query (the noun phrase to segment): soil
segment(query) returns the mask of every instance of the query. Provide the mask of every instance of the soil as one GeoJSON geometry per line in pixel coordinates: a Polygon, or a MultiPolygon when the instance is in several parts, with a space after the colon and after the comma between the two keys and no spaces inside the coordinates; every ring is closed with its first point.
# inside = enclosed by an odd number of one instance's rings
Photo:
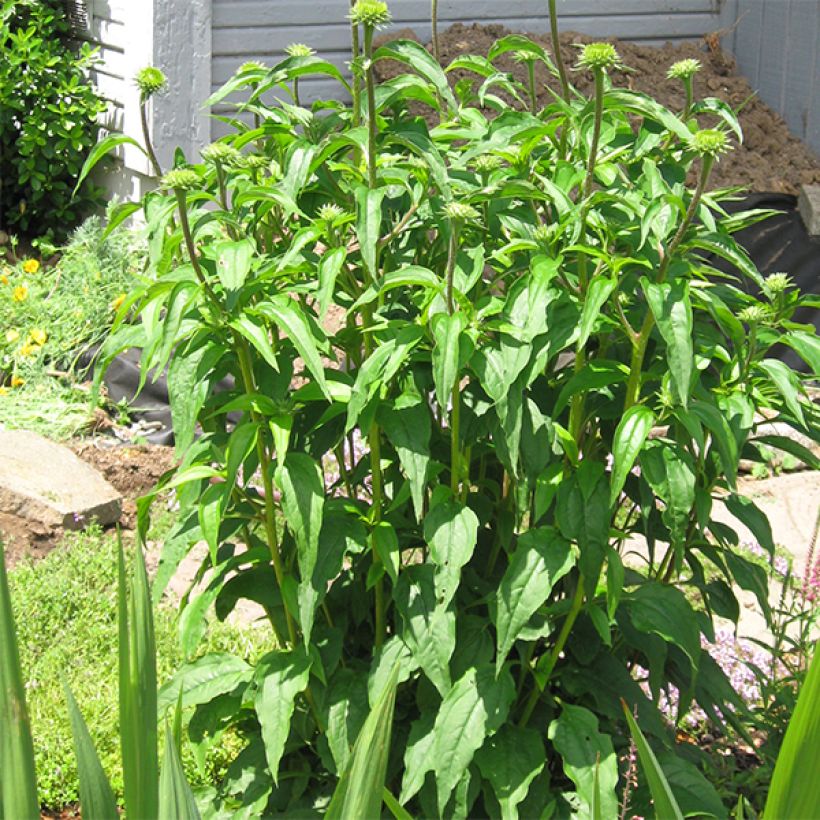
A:
{"type": "MultiPolygon", "coordinates": [[[[798,193],[800,185],[820,183],[820,159],[799,139],[792,134],[781,117],[756,97],[747,79],[738,73],[734,59],[720,49],[718,36],[714,33],[699,43],[667,44],[659,48],[611,39],[628,71],[612,71],[613,85],[647,93],[673,111],[681,111],[685,100],[681,82],[666,78],[667,69],[676,61],[688,58],[700,59],[703,69],[695,78],[695,99],[716,96],[738,110],[745,142],[723,157],[712,172],[711,187],[743,186],[752,192],[798,193]]],[[[485,55],[496,40],[512,32],[500,25],[454,24],[439,36],[441,63],[446,66],[456,57],[468,54],[485,55]]],[[[596,39],[573,31],[560,35],[562,56],[568,68],[577,63],[578,46],[596,39]]],[[[559,92],[559,83],[539,63],[536,68],[539,103],[544,105],[554,100],[549,90],[559,92]]],[[[498,58],[496,65],[522,81],[526,81],[526,69],[515,62],[511,53],[498,58]]],[[[590,94],[593,83],[591,73],[571,70],[571,81],[581,93],[590,94]]],[[[405,71],[399,64],[382,61],[376,64],[380,79],[387,79],[405,71]]],[[[390,33],[389,40],[399,37],[420,41],[411,28],[390,33]]],[[[532,39],[552,52],[549,35],[527,34],[532,39]]],[[[466,76],[476,81],[478,75],[455,70],[450,75],[452,84],[466,76]]]]}
{"type": "MultiPolygon", "coordinates": [[[[68,444],[72,451],[100,472],[123,496],[123,510],[118,526],[125,532],[134,529],[136,522],[136,500],[153,488],[159,479],[174,463],[174,448],[157,445],[121,445],[114,443],[112,438],[102,437],[78,439],[68,444]]],[[[39,559],[48,554],[62,538],[63,530],[0,512],[0,530],[3,534],[7,565],[11,567],[24,556],[39,559]]]]}

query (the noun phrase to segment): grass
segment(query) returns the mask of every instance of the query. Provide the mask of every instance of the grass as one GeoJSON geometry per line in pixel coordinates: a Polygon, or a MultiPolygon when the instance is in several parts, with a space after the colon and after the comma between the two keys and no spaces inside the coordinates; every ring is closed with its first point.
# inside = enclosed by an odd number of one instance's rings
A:
{"type": "MultiPolygon", "coordinates": [[[[43,560],[18,564],[9,575],[34,738],[40,800],[42,805],[56,809],[78,802],[78,785],[72,737],[62,685],[70,685],[84,714],[105,769],[118,796],[122,791],[118,728],[116,586],[116,541],[111,535],[94,528],[66,536],[59,546],[43,560]]],[[[267,631],[213,622],[203,651],[222,651],[247,657],[269,649],[267,631]]],[[[155,612],[158,678],[163,683],[182,662],[176,634],[176,611],[165,604],[155,612]]],[[[183,758],[187,774],[193,787],[215,782],[237,749],[228,737],[226,744],[211,754],[200,767],[195,761],[191,749],[184,749],[183,758]]]]}
{"type": "Polygon", "coordinates": [[[99,218],[91,217],[74,233],[55,264],[46,266],[37,259],[12,256],[0,264],[0,413],[6,427],[31,429],[59,439],[67,438],[88,425],[94,409],[89,392],[78,384],[85,376],[78,364],[81,355],[101,342],[109,331],[118,301],[131,287],[139,269],[141,257],[133,235],[122,228],[103,240],[103,227],[99,218]]]}

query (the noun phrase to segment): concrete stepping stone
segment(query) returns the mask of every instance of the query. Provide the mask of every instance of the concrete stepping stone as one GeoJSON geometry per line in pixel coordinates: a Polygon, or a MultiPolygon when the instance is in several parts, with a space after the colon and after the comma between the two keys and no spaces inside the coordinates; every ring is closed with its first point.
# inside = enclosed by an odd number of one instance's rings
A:
{"type": "Polygon", "coordinates": [[[94,520],[104,525],[119,521],[122,508],[122,497],[96,470],[65,447],[28,430],[0,430],[0,511],[49,526],[73,530],[81,529],[94,520]]]}

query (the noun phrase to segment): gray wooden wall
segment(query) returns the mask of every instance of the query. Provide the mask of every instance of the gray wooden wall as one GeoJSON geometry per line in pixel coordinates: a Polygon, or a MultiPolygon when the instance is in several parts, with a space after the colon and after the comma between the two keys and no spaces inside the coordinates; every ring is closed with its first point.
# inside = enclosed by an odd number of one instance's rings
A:
{"type": "Polygon", "coordinates": [[[740,70],[748,79],[763,101],[783,116],[793,133],[805,141],[820,155],[820,0],[726,0],[722,13],[723,24],[735,25],[733,31],[723,39],[723,48],[734,54],[740,70]]]}
{"type": "MultiPolygon", "coordinates": [[[[295,41],[310,45],[341,68],[349,58],[349,29],[346,19],[350,0],[213,0],[212,83],[214,90],[223,84],[243,61],[257,60],[270,64],[282,58],[284,47],[295,41]]],[[[657,44],[670,40],[695,39],[718,28],[720,0],[557,0],[561,28],[603,37],[615,37],[657,44]]],[[[516,31],[547,32],[547,0],[439,0],[439,30],[455,22],[501,23],[516,31]]],[[[392,28],[412,27],[425,41],[430,37],[430,0],[388,0],[394,23],[392,28]]],[[[335,85],[319,81],[303,84],[305,98],[339,92],[335,85]]]]}

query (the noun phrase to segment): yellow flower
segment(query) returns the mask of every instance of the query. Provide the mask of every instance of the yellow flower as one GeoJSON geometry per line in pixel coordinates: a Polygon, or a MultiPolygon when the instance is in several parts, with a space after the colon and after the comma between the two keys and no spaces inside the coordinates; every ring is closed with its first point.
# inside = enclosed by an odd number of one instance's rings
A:
{"type": "Polygon", "coordinates": [[[125,301],[126,297],[126,293],[121,293],[111,302],[110,306],[112,311],[117,311],[125,301]]]}
{"type": "Polygon", "coordinates": [[[0,274],[0,282],[4,285],[9,284],[9,278],[12,274],[11,269],[5,266],[0,274]]]}
{"type": "Polygon", "coordinates": [[[16,376],[12,376],[10,384],[12,388],[19,387],[23,386],[25,384],[25,380],[20,377],[15,375],[16,376]]]}
{"type": "Polygon", "coordinates": [[[19,340],[20,334],[18,330],[14,329],[11,329],[6,332],[5,337],[7,343],[11,344],[19,340]]]}
{"type": "Polygon", "coordinates": [[[35,328],[30,332],[29,337],[30,341],[39,346],[44,345],[47,339],[47,335],[46,332],[39,328],[35,328]]]}
{"type": "Polygon", "coordinates": [[[8,392],[7,388],[0,386],[0,396],[6,395],[8,392]]]}
{"type": "Polygon", "coordinates": [[[28,287],[25,285],[18,285],[12,292],[12,299],[16,302],[22,302],[26,300],[28,296],[28,287]]]}
{"type": "Polygon", "coordinates": [[[29,259],[24,262],[22,266],[23,270],[26,274],[36,274],[40,267],[40,262],[36,259],[29,259]]]}
{"type": "Polygon", "coordinates": [[[38,346],[30,342],[27,342],[19,348],[17,352],[22,357],[27,357],[37,352],[38,346]]]}

